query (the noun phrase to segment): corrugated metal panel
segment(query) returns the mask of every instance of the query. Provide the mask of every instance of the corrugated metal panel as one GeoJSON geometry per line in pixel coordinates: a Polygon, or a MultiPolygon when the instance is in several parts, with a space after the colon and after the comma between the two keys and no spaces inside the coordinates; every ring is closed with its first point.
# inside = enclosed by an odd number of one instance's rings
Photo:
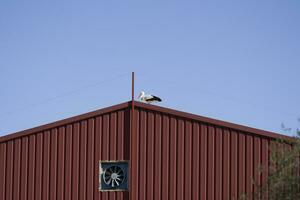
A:
{"type": "Polygon", "coordinates": [[[128,121],[129,115],[129,109],[124,109],[113,111],[74,122],[62,124],[32,134],[25,135],[0,143],[0,199],[10,200],[14,199],[31,200],[38,199],[49,200],[64,199],[69,200],[108,199],[112,200],[117,199],[128,199],[128,192],[99,192],[99,160],[129,160],[129,143],[127,138],[129,137],[128,121]]]}
{"type": "Polygon", "coordinates": [[[264,181],[267,175],[267,171],[259,172],[259,166],[268,166],[268,147],[270,142],[270,138],[262,137],[250,133],[206,123],[200,121],[146,109],[139,107],[136,112],[138,143],[138,159],[136,163],[138,167],[137,175],[138,179],[137,199],[162,199],[227,199],[229,200],[236,199],[244,193],[251,194],[254,190],[253,179],[259,184],[264,181]]]}
{"type": "Polygon", "coordinates": [[[99,192],[99,160],[130,160],[131,171],[129,184],[132,200],[197,199],[209,200],[213,199],[236,200],[241,194],[253,192],[255,188],[252,183],[253,177],[258,184],[264,183],[267,179],[269,166],[269,148],[274,138],[282,138],[286,137],[277,134],[172,110],[136,102],[135,121],[136,134],[130,135],[131,113],[130,102],[122,104],[21,132],[0,138],[0,199],[20,199],[30,200],[35,199],[52,200],[57,199],[76,200],[95,199],[100,200],[129,199],[129,192],[99,192]],[[267,169],[260,174],[257,168],[262,165],[267,169]]]}

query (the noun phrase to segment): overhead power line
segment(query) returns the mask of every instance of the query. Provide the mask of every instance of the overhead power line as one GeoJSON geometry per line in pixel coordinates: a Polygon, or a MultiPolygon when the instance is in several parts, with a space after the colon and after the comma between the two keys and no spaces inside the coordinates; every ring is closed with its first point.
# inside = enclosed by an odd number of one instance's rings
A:
{"type": "Polygon", "coordinates": [[[106,80],[102,80],[91,84],[85,85],[81,87],[65,92],[49,98],[45,99],[41,101],[26,105],[22,107],[17,110],[13,110],[3,113],[0,114],[0,119],[6,118],[9,115],[11,115],[19,113],[21,111],[23,111],[34,107],[46,104],[46,103],[72,95],[79,93],[86,89],[95,87],[114,81],[118,79],[123,78],[127,76],[128,78],[130,77],[130,73],[124,73],[106,80]]]}

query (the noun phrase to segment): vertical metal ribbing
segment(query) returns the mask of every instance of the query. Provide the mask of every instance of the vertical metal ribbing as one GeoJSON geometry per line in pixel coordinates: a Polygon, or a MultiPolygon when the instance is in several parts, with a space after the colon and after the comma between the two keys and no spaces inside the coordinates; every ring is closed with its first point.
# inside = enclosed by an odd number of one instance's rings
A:
{"type": "Polygon", "coordinates": [[[141,110],[140,113],[140,121],[139,136],[139,140],[138,140],[140,145],[139,149],[140,153],[138,158],[139,160],[139,169],[140,173],[139,177],[139,181],[138,183],[140,187],[139,192],[139,199],[146,199],[146,195],[147,173],[146,175],[147,167],[147,119],[146,112],[141,110]]]}
{"type": "Polygon", "coordinates": [[[43,158],[42,163],[43,161],[43,165],[42,178],[43,176],[42,185],[42,199],[47,200],[49,200],[49,196],[50,180],[50,154],[51,140],[50,131],[44,131],[43,134],[43,158]]]}
{"type": "Polygon", "coordinates": [[[28,151],[28,137],[23,137],[22,140],[22,150],[21,161],[22,165],[21,174],[21,192],[20,196],[22,200],[27,200],[28,188],[28,151]]]}
{"type": "Polygon", "coordinates": [[[28,199],[34,199],[34,196],[36,188],[36,184],[35,180],[36,172],[35,166],[36,158],[36,135],[33,135],[29,136],[29,165],[28,170],[29,168],[28,177],[28,199]]]}
{"type": "MultiPolygon", "coordinates": [[[[170,116],[167,116],[168,121],[166,122],[167,124],[167,137],[168,135],[167,140],[167,159],[168,169],[169,169],[172,167],[171,162],[170,164],[171,160],[171,152],[170,148],[171,144],[170,145],[171,141],[171,138],[172,136],[170,131],[171,127],[171,120],[170,116]]],[[[170,182],[171,176],[170,170],[169,170],[168,171],[168,178],[167,180],[168,184],[168,188],[167,192],[168,194],[168,198],[170,198],[171,189],[170,186],[172,183],[170,182]]]]}
{"type": "Polygon", "coordinates": [[[230,198],[233,199],[238,199],[238,165],[238,136],[236,132],[235,131],[231,131],[231,168],[231,189],[230,198]]]}
{"type": "Polygon", "coordinates": [[[100,116],[95,118],[95,133],[94,152],[95,161],[94,164],[94,199],[98,200],[101,199],[101,193],[99,192],[100,186],[100,179],[99,181],[100,174],[100,170],[99,172],[100,167],[99,162],[101,159],[101,154],[100,150],[102,147],[102,117],[100,116]]]}
{"type": "Polygon", "coordinates": [[[64,192],[65,170],[65,127],[63,126],[58,128],[58,145],[57,170],[57,199],[59,200],[63,200],[64,198],[64,192]]]}
{"type": "MultiPolygon", "coordinates": [[[[109,139],[108,154],[109,160],[116,160],[116,149],[117,151],[116,144],[116,126],[115,128],[116,122],[115,120],[116,114],[115,112],[109,114],[109,121],[108,125],[109,129],[108,131],[109,139]]],[[[115,192],[110,192],[109,194],[109,198],[110,200],[114,200],[116,199],[116,195],[115,192]]]]}
{"type": "MultiPolygon", "coordinates": [[[[125,160],[124,157],[124,147],[125,143],[124,138],[124,121],[125,121],[123,116],[124,112],[118,111],[116,114],[116,159],[119,160],[125,160]]],[[[116,199],[123,199],[124,197],[124,193],[119,192],[117,193],[116,194],[116,199]]]]}
{"type": "Polygon", "coordinates": [[[146,199],[151,200],[154,198],[153,190],[154,188],[154,179],[155,181],[154,172],[154,116],[152,112],[149,112],[147,115],[147,134],[145,139],[146,139],[147,146],[146,151],[146,178],[147,176],[146,183],[146,199]]]}
{"type": "Polygon", "coordinates": [[[245,135],[241,133],[239,133],[239,166],[238,164],[239,172],[239,193],[238,195],[240,196],[244,194],[245,194],[246,190],[246,169],[246,150],[245,135]]]}
{"type": "Polygon", "coordinates": [[[193,178],[192,171],[192,131],[191,122],[187,120],[185,120],[184,127],[184,169],[184,188],[185,198],[188,199],[192,199],[191,191],[192,185],[191,181],[192,181],[193,178]]]}
{"type": "Polygon", "coordinates": [[[199,148],[200,146],[200,140],[199,125],[197,122],[193,122],[192,127],[192,159],[192,172],[193,174],[191,191],[192,195],[192,199],[200,199],[199,190],[200,192],[199,188],[200,184],[199,185],[200,179],[200,163],[199,165],[200,156],[199,158],[200,152],[199,148]]]}
{"type": "Polygon", "coordinates": [[[72,195],[72,172],[73,170],[72,165],[73,151],[72,153],[73,135],[73,126],[74,125],[70,124],[66,126],[65,145],[66,143],[65,150],[65,156],[66,154],[65,161],[65,182],[64,189],[65,187],[65,192],[64,196],[65,200],[71,200],[72,198],[71,193],[72,195]]]}
{"type": "Polygon", "coordinates": [[[207,198],[207,126],[203,124],[201,124],[201,145],[200,149],[201,155],[201,165],[200,169],[201,173],[201,186],[200,190],[201,194],[201,198],[200,199],[206,200],[207,198]]]}
{"type": "Polygon", "coordinates": [[[202,189],[201,183],[202,177],[203,175],[201,173],[202,161],[203,163],[202,158],[201,148],[202,142],[202,138],[203,140],[201,128],[201,123],[197,122],[198,126],[199,141],[198,145],[199,143],[199,148],[198,150],[199,154],[198,159],[199,157],[199,185],[198,189],[199,197],[198,199],[201,199],[201,187],[202,189]]]}
{"type": "Polygon", "coordinates": [[[253,137],[249,135],[246,135],[246,167],[245,165],[246,169],[246,192],[249,199],[253,199],[253,194],[252,196],[253,190],[253,185],[252,181],[253,177],[253,137]]]}
{"type": "Polygon", "coordinates": [[[177,122],[175,118],[173,117],[171,117],[170,122],[170,192],[169,196],[171,200],[172,199],[176,200],[177,182],[177,158],[178,154],[177,149],[177,122]]]}
{"type": "Polygon", "coordinates": [[[231,170],[231,158],[232,160],[231,155],[232,154],[231,150],[232,142],[231,144],[232,140],[232,135],[230,131],[229,132],[229,139],[228,143],[229,141],[229,146],[228,150],[229,152],[228,158],[228,162],[229,170],[228,168],[229,178],[229,182],[228,180],[229,184],[228,189],[228,194],[229,198],[231,198],[231,194],[230,194],[232,186],[232,181],[231,172],[230,168],[231,170]]]}
{"type": "Polygon", "coordinates": [[[161,198],[161,177],[162,171],[161,173],[162,167],[162,160],[161,153],[162,147],[161,136],[162,138],[161,131],[161,115],[157,113],[155,115],[155,133],[154,131],[155,137],[155,147],[154,151],[155,163],[154,167],[155,169],[155,176],[154,195],[154,199],[160,200],[161,198]]]}
{"type": "Polygon", "coordinates": [[[162,160],[163,158],[162,167],[162,171],[163,175],[162,180],[162,199],[169,199],[169,158],[169,117],[164,115],[162,117],[163,122],[162,123],[162,145],[163,143],[162,150],[162,160]]]}
{"type": "MultiPolygon", "coordinates": [[[[88,118],[72,123],[64,124],[22,137],[0,143],[0,178],[0,199],[42,199],[46,200],[59,199],[72,199],[76,200],[83,199],[103,199],[102,196],[111,200],[118,199],[129,199],[125,192],[115,192],[110,195],[103,195],[98,191],[99,181],[99,176],[98,172],[99,168],[98,161],[103,158],[107,160],[129,160],[129,145],[128,132],[124,124],[130,121],[124,117],[124,109],[104,114],[100,116],[88,118]],[[102,126],[102,120],[105,115],[105,127],[102,126]],[[96,128],[101,134],[96,136],[96,128]],[[104,128],[106,133],[102,135],[104,128]],[[102,141],[105,134],[105,142],[102,141]]],[[[154,159],[154,128],[146,126],[148,133],[153,132],[151,138],[153,138],[152,144],[147,145],[147,140],[150,135],[146,134],[147,138],[143,136],[146,151],[144,156],[146,160],[146,166],[151,163],[155,166],[154,162],[148,162],[148,155],[152,155],[154,159]]],[[[145,170],[147,177],[153,176],[145,170]]],[[[154,127],[154,115],[152,121],[154,127]]]]}
{"type": "Polygon", "coordinates": [[[254,156],[253,168],[254,172],[254,183],[256,183],[252,186],[254,186],[254,190],[252,191],[256,192],[256,190],[255,186],[260,186],[261,184],[261,170],[260,168],[262,164],[261,161],[261,139],[255,136],[253,144],[254,156]]]}
{"type": "Polygon", "coordinates": [[[13,140],[7,143],[7,150],[6,167],[6,183],[5,181],[6,187],[6,194],[5,199],[10,200],[12,200],[13,190],[13,174],[14,156],[14,144],[13,140]]]}
{"type": "Polygon", "coordinates": [[[88,117],[57,126],[26,136],[0,143],[0,178],[0,198],[7,199],[43,199],[47,200],[58,199],[76,200],[83,199],[112,200],[119,199],[131,199],[134,195],[139,199],[151,200],[156,199],[225,199],[236,199],[246,192],[251,194],[255,189],[252,183],[252,178],[260,184],[267,180],[269,163],[269,144],[271,139],[232,128],[220,126],[171,113],[157,112],[146,107],[138,106],[135,110],[134,130],[138,129],[134,138],[130,130],[132,108],[128,107],[123,110],[112,111],[96,116],[88,117]],[[128,192],[99,192],[99,160],[124,160],[130,160],[130,170],[136,169],[130,176],[130,198],[128,192]],[[265,166],[264,171],[260,175],[256,170],[259,165],[265,166]],[[137,156],[134,160],[132,156],[137,156]],[[136,185],[132,184],[135,180],[136,185]]]}
{"type": "Polygon", "coordinates": [[[208,129],[208,167],[208,199],[215,199],[215,192],[214,194],[215,189],[214,185],[215,173],[214,175],[215,169],[215,133],[214,128],[213,126],[209,126],[208,129]]]}
{"type": "Polygon", "coordinates": [[[80,141],[80,165],[79,175],[80,179],[79,184],[79,194],[80,200],[86,200],[87,198],[87,157],[88,143],[87,145],[88,139],[88,124],[87,120],[85,120],[81,122],[80,141]]]}
{"type": "Polygon", "coordinates": [[[153,158],[152,156],[153,164],[153,178],[152,182],[153,184],[152,191],[150,191],[152,194],[152,198],[155,199],[156,197],[156,193],[155,195],[156,189],[156,182],[158,171],[156,170],[157,162],[156,152],[158,148],[157,147],[157,142],[156,144],[157,139],[156,130],[157,126],[156,121],[156,114],[154,113],[152,113],[153,118],[152,125],[153,123],[152,127],[153,141],[153,146],[152,144],[153,150],[153,158]]]}
{"type": "Polygon", "coordinates": [[[95,119],[93,118],[89,119],[88,120],[87,141],[87,199],[94,199],[94,181],[93,177],[95,176],[94,171],[94,141],[95,143],[94,136],[94,129],[95,119]]]}
{"type": "Polygon", "coordinates": [[[223,173],[223,198],[226,200],[230,200],[230,133],[228,129],[224,130],[222,140],[223,138],[223,167],[222,165],[223,170],[222,175],[223,173]]]}
{"type": "Polygon", "coordinates": [[[14,142],[14,158],[13,175],[13,180],[13,199],[20,199],[20,183],[21,159],[21,139],[15,139],[14,142]]]}
{"type": "MultiPolygon", "coordinates": [[[[267,179],[269,172],[269,157],[270,151],[269,147],[270,141],[267,139],[263,138],[262,141],[262,166],[264,166],[264,168],[262,174],[262,182],[263,184],[267,184],[267,179]]],[[[269,199],[267,193],[267,195],[262,198],[264,199],[269,199]]]]}
{"type": "Polygon", "coordinates": [[[178,161],[177,168],[177,198],[179,199],[183,199],[184,197],[184,176],[185,178],[184,169],[184,122],[182,119],[178,119],[177,124],[178,122],[178,128],[177,132],[178,136],[177,145],[177,156],[179,163],[178,161]]]}
{"type": "Polygon", "coordinates": [[[43,176],[42,171],[43,173],[43,144],[44,146],[43,139],[43,133],[38,133],[36,139],[36,157],[35,170],[36,168],[35,175],[36,173],[35,180],[36,185],[35,192],[35,199],[42,199],[42,190],[43,186],[42,184],[43,176]]]}
{"type": "Polygon", "coordinates": [[[54,200],[57,199],[57,153],[58,155],[57,146],[58,146],[57,141],[57,129],[52,129],[51,132],[51,145],[50,162],[50,188],[49,190],[50,200],[54,200]]]}
{"type": "Polygon", "coordinates": [[[132,117],[133,121],[132,123],[134,127],[132,130],[131,144],[132,148],[132,156],[130,159],[130,160],[132,164],[132,172],[131,176],[133,180],[131,187],[132,193],[134,200],[137,200],[139,196],[140,186],[139,182],[140,166],[139,158],[140,152],[140,127],[140,118],[141,116],[139,111],[138,110],[134,110],[132,117]]]}
{"type": "Polygon", "coordinates": [[[0,195],[1,199],[5,199],[5,197],[6,193],[5,195],[6,187],[5,189],[6,183],[5,185],[6,179],[6,161],[7,157],[6,152],[6,143],[0,143],[0,160],[1,158],[0,167],[0,195]]]}
{"type": "MultiPolygon", "coordinates": [[[[99,147],[100,151],[99,155],[100,159],[98,160],[104,160],[104,149],[105,145],[104,145],[106,141],[104,139],[104,117],[101,117],[99,128],[100,132],[99,139],[100,149],[99,147]]],[[[100,195],[100,199],[105,199],[104,197],[104,193],[101,193],[100,195]]],[[[99,173],[99,177],[100,179],[100,175],[99,173]]],[[[99,186],[100,188],[100,185],[99,186]]]]}
{"type": "Polygon", "coordinates": [[[119,111],[117,115],[117,148],[117,156],[116,154],[117,159],[121,160],[125,160],[125,153],[124,148],[125,144],[125,140],[124,138],[128,136],[125,136],[124,125],[125,121],[124,116],[124,111],[119,111]]]}
{"type": "Polygon", "coordinates": [[[137,112],[135,116],[137,120],[137,124],[138,126],[136,130],[137,138],[138,147],[137,151],[137,160],[136,160],[138,168],[137,183],[138,186],[137,199],[141,199],[142,197],[143,194],[144,196],[143,189],[144,185],[141,179],[144,179],[143,174],[143,169],[144,165],[142,163],[143,160],[141,159],[145,156],[143,156],[144,144],[140,142],[144,141],[142,140],[143,136],[143,129],[142,125],[144,120],[144,116],[141,110],[136,110],[136,112],[137,112]]]}
{"type": "Polygon", "coordinates": [[[216,166],[215,169],[215,198],[218,199],[222,199],[222,189],[223,183],[222,176],[223,162],[222,155],[223,141],[223,137],[222,139],[223,134],[221,129],[220,128],[216,128],[215,140],[215,144],[216,148],[215,149],[215,161],[216,159],[215,166],[216,166]]]}
{"type": "Polygon", "coordinates": [[[79,174],[80,168],[80,145],[80,123],[76,123],[72,126],[74,127],[72,140],[73,138],[72,145],[72,176],[71,199],[74,200],[79,200],[79,188],[80,190],[79,184],[80,178],[79,174]]]}

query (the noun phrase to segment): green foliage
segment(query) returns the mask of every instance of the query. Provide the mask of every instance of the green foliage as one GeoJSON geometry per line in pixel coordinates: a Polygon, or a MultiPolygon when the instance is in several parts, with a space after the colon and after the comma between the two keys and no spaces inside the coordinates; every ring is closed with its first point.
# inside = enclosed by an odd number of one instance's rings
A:
{"type": "Polygon", "coordinates": [[[267,181],[268,182],[261,185],[254,184],[256,185],[255,199],[268,199],[267,198],[274,200],[291,200],[300,199],[300,131],[297,129],[297,136],[289,140],[279,140],[271,144],[270,149],[269,174],[267,181]]]}

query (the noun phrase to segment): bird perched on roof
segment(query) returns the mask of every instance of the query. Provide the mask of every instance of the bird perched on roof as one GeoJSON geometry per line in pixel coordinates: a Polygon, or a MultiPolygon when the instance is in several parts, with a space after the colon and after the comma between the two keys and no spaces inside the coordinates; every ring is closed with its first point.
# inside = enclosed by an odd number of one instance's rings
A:
{"type": "Polygon", "coordinates": [[[156,102],[160,102],[162,101],[159,97],[149,94],[145,94],[144,90],[143,92],[142,90],[140,94],[138,97],[139,100],[143,102],[150,103],[156,102]]]}

